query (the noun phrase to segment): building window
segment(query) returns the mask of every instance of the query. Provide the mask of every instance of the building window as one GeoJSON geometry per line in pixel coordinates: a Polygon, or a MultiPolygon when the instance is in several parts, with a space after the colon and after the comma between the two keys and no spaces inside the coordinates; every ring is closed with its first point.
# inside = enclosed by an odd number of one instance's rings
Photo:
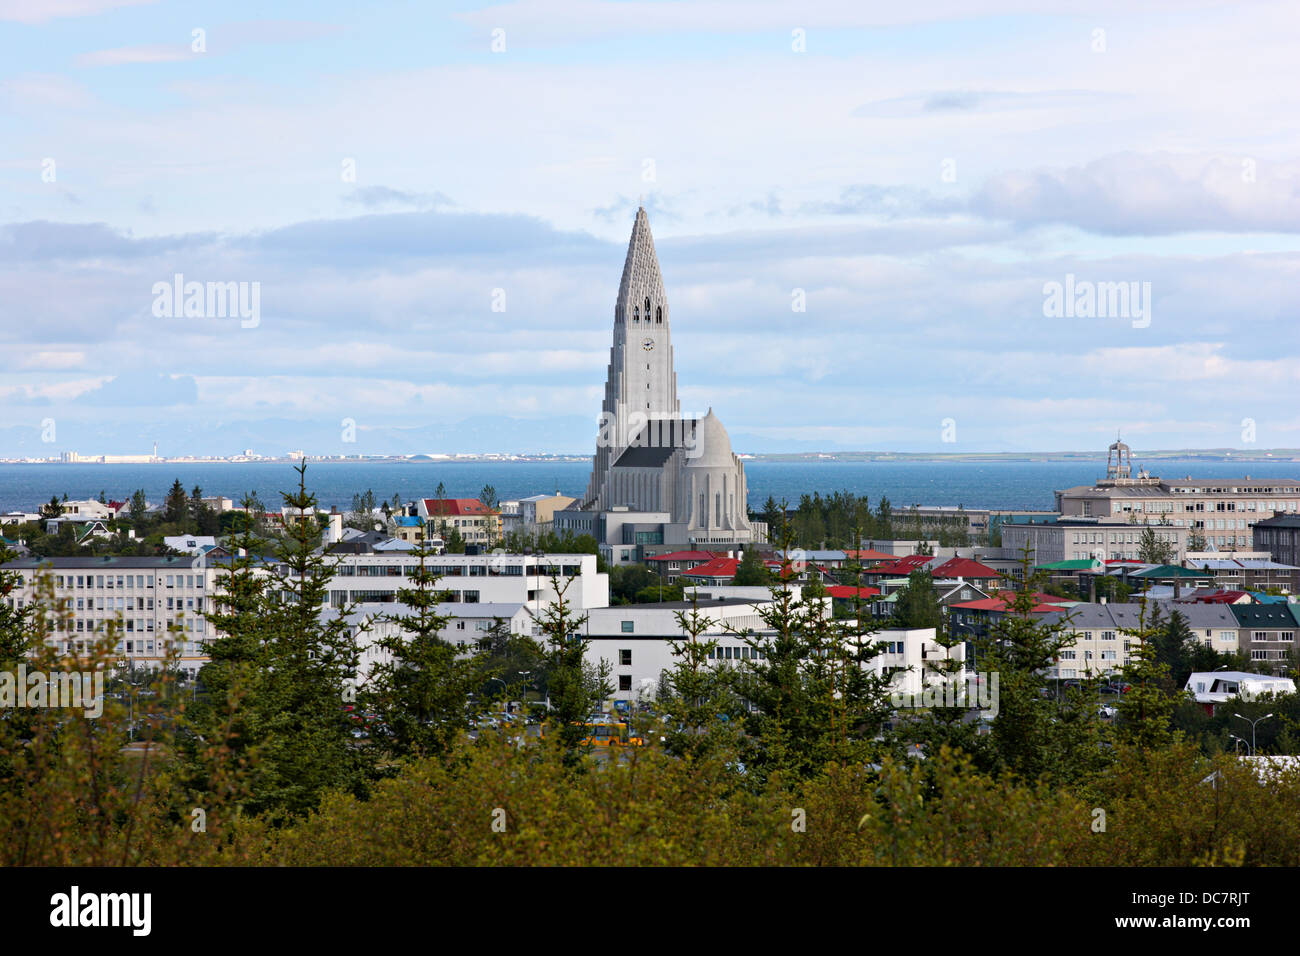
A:
{"type": "Polygon", "coordinates": [[[631,666],[632,662],[632,653],[631,649],[620,649],[619,653],[620,655],[620,666],[631,666]]]}
{"type": "Polygon", "coordinates": [[[625,620],[621,622],[621,629],[622,633],[634,633],[634,622],[625,620]]]}
{"type": "Polygon", "coordinates": [[[619,675],[619,691],[630,691],[632,688],[632,675],[628,675],[619,675]]]}

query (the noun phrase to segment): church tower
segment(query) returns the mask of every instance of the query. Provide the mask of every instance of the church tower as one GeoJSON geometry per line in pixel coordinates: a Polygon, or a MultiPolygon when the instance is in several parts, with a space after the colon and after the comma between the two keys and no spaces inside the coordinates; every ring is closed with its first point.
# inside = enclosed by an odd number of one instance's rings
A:
{"type": "Polygon", "coordinates": [[[680,418],[670,330],[669,308],[646,211],[642,206],[636,213],[615,306],[613,339],[593,471],[585,499],[589,505],[602,506],[599,500],[611,467],[649,421],[680,418]]]}

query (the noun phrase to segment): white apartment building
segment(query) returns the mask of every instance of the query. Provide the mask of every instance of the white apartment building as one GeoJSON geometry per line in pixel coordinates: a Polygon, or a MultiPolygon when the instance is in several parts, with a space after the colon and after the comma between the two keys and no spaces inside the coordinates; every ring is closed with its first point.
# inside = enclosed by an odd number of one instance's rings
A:
{"type": "MultiPolygon", "coordinates": [[[[449,593],[449,603],[530,605],[535,611],[558,599],[555,575],[571,606],[579,612],[609,605],[609,575],[596,572],[597,557],[589,554],[512,554],[496,553],[478,555],[442,554],[426,560],[426,569],[439,576],[438,589],[449,593]]],[[[333,554],[328,557],[335,567],[335,575],[330,584],[330,606],[337,607],[357,603],[386,603],[396,601],[398,591],[412,587],[408,578],[419,569],[420,559],[406,551],[376,554],[333,554]]]]}
{"type": "MultiPolygon", "coordinates": [[[[437,636],[468,651],[484,638],[498,620],[503,621],[511,634],[532,635],[533,618],[524,605],[517,603],[443,603],[438,606],[437,613],[450,619],[437,636]]],[[[358,641],[360,653],[357,676],[357,686],[365,684],[373,674],[375,666],[391,661],[391,653],[381,645],[386,640],[396,636],[402,629],[391,618],[409,611],[390,603],[366,603],[350,609],[346,619],[358,641]]],[[[344,612],[339,608],[331,607],[321,610],[322,620],[334,619],[344,612]]]]}
{"type": "MultiPolygon", "coordinates": [[[[678,662],[670,642],[687,640],[679,615],[691,615],[692,603],[684,601],[612,607],[589,612],[581,630],[589,663],[596,665],[603,661],[609,666],[615,700],[634,701],[654,698],[663,672],[672,670],[678,662]]],[[[726,592],[752,589],[748,588],[700,589],[699,613],[708,623],[699,640],[718,642],[710,659],[714,666],[743,666],[744,662],[760,659],[761,650],[750,646],[744,635],[760,635],[769,630],[763,616],[763,606],[771,603],[771,595],[741,597],[726,596],[726,592]]],[[[873,672],[894,675],[890,688],[912,694],[939,679],[929,665],[945,658],[965,663],[964,643],[948,650],[937,644],[935,629],[884,629],[863,638],[881,646],[881,652],[868,665],[873,672]]]]}
{"type": "MultiPolygon", "coordinates": [[[[611,607],[589,610],[580,631],[586,644],[586,657],[591,664],[598,665],[603,660],[609,665],[615,700],[634,701],[654,698],[662,672],[673,669],[676,660],[669,642],[687,640],[677,615],[691,613],[692,602],[681,601],[611,607]]],[[[719,640],[716,659],[720,662],[749,660],[754,652],[737,632],[760,632],[766,627],[759,606],[770,601],[770,594],[762,599],[725,598],[709,600],[702,588],[698,607],[700,618],[708,622],[700,640],[719,640]]]]}
{"type": "Polygon", "coordinates": [[[202,615],[209,609],[218,571],[187,557],[111,557],[27,558],[7,563],[3,568],[20,573],[23,583],[4,599],[12,607],[23,607],[35,603],[38,577],[42,568],[53,578],[55,598],[68,618],[57,620],[51,641],[62,653],[83,652],[106,632],[110,620],[119,622],[117,653],[136,666],[160,666],[174,642],[180,654],[180,666],[193,673],[206,661],[202,644],[215,634],[202,615]]]}

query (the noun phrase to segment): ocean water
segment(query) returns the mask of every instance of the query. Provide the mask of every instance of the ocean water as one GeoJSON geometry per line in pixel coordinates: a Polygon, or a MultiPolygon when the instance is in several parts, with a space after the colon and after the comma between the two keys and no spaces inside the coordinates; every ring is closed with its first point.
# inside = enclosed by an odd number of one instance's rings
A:
{"type": "MultiPolygon", "coordinates": [[[[883,494],[896,509],[914,504],[994,508],[1053,509],[1055,490],[1092,482],[1104,474],[1105,462],[1019,461],[977,462],[954,461],[930,462],[747,461],[750,506],[760,510],[768,496],[796,505],[802,493],[846,491],[870,496],[873,507],[883,494]]],[[[153,503],[162,501],[175,478],[189,491],[198,484],[206,495],[223,495],[236,499],[253,490],[269,508],[281,504],[280,493],[296,488],[296,475],[291,465],[283,463],[171,463],[136,465],[77,464],[0,464],[0,511],[34,510],[53,495],[75,499],[98,498],[102,489],[110,499],[124,500],[141,487],[153,503]]],[[[591,469],[587,462],[463,462],[457,463],[333,462],[308,464],[308,485],[323,507],[350,508],[353,494],[372,489],[378,499],[431,497],[441,481],[448,497],[477,497],[484,485],[492,484],[502,500],[558,491],[575,497],[584,493],[591,469]]],[[[1169,478],[1206,477],[1300,478],[1300,462],[1234,462],[1170,459],[1148,465],[1150,472],[1169,478]]]]}

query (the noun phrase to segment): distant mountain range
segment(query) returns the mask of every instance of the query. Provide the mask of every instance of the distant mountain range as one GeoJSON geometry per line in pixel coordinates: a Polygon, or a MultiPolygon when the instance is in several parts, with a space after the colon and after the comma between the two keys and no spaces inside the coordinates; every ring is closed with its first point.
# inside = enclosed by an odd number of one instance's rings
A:
{"type": "MultiPolygon", "coordinates": [[[[356,455],[377,456],[510,454],[515,455],[591,455],[597,431],[597,421],[580,416],[528,419],[480,415],[454,422],[405,427],[371,427],[361,420],[350,430],[344,422],[276,418],[257,421],[177,420],[124,424],[94,425],[64,420],[56,423],[55,441],[43,442],[41,424],[0,426],[0,458],[55,457],[72,450],[83,456],[151,454],[156,440],[160,457],[212,456],[229,457],[250,450],[263,457],[282,457],[300,449],[310,456],[356,455]]],[[[886,448],[867,450],[825,440],[774,438],[740,432],[731,435],[734,451],[746,455],[804,458],[821,454],[847,461],[888,457],[952,460],[966,458],[995,459],[1092,460],[1105,457],[1105,450],[1038,452],[1007,446],[957,450],[952,445],[902,441],[886,448]]],[[[1300,460],[1300,449],[1236,449],[1228,448],[1149,450],[1134,448],[1134,456],[1145,462],[1166,458],[1221,460],[1300,460]]]]}

